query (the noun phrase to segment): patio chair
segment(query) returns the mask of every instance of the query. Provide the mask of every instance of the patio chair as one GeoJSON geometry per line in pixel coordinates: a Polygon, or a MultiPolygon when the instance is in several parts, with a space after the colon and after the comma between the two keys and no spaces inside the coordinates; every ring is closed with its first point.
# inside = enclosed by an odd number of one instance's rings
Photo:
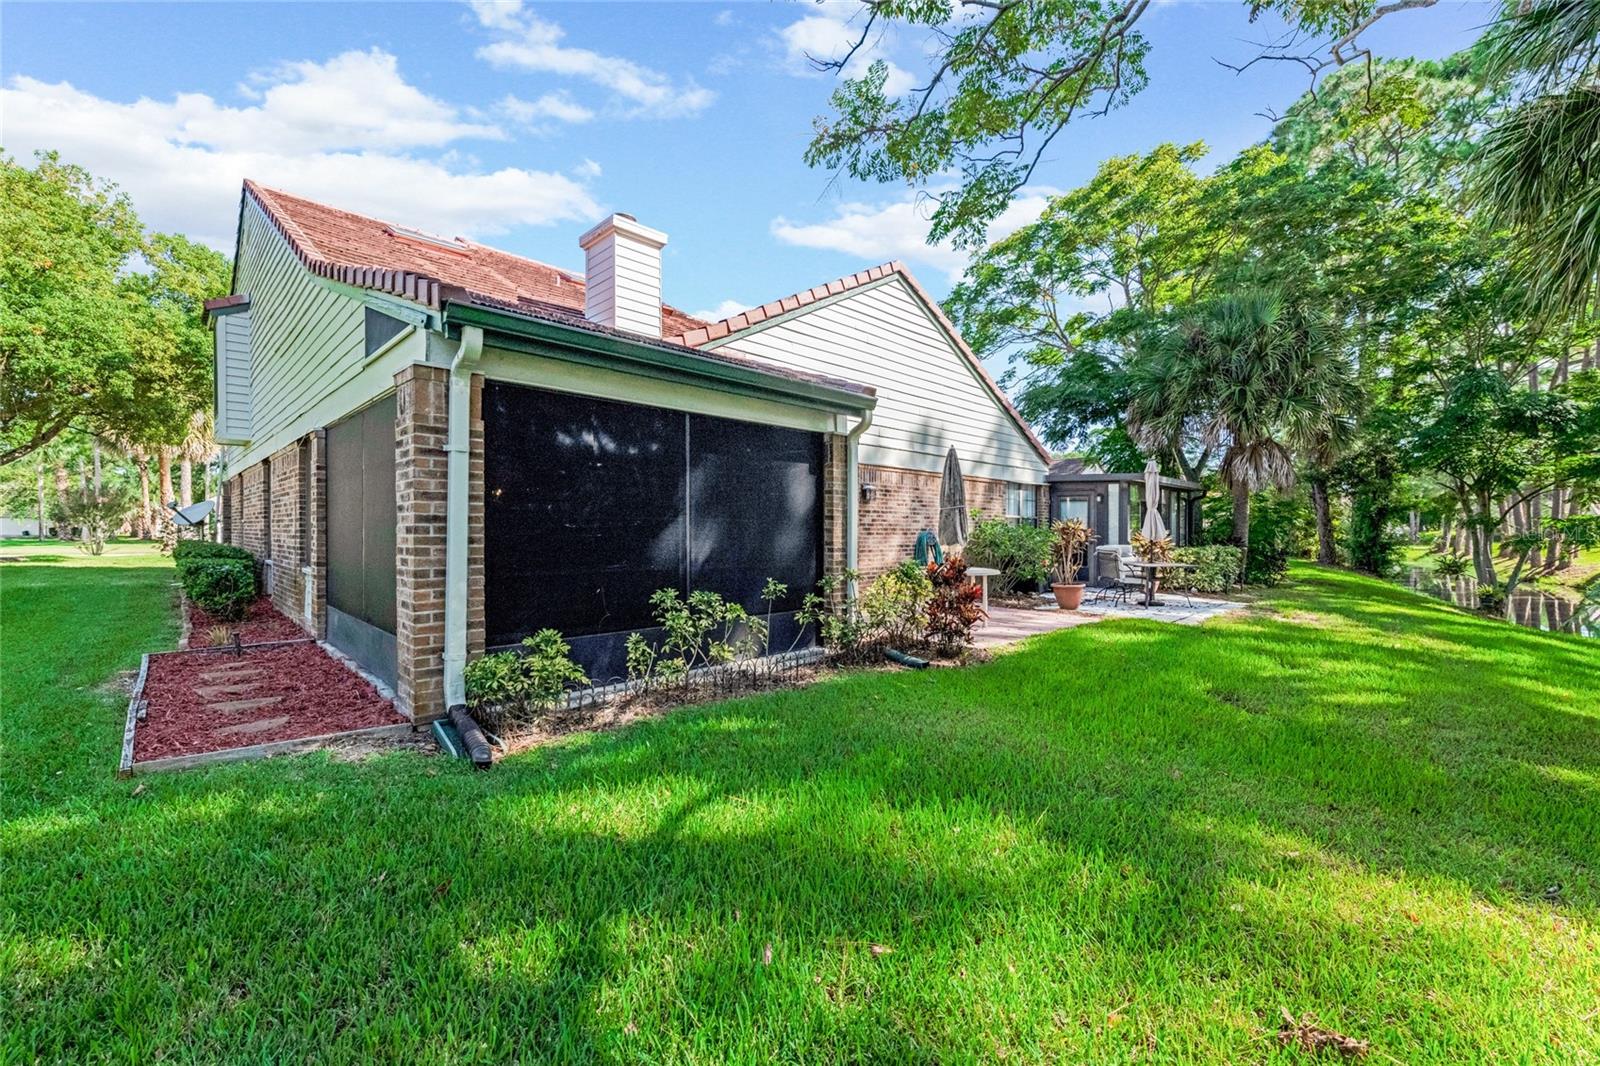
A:
{"type": "Polygon", "coordinates": [[[1108,594],[1112,597],[1112,602],[1126,604],[1134,594],[1142,594],[1144,578],[1142,571],[1133,564],[1134,557],[1131,545],[1104,545],[1096,550],[1099,579],[1096,602],[1102,602],[1108,594]]]}

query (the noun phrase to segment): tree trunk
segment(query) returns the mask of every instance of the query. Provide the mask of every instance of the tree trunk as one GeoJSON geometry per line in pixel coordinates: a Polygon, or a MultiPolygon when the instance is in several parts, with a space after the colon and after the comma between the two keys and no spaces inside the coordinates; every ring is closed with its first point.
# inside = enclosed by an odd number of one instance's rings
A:
{"type": "Polygon", "coordinates": [[[46,535],[46,466],[42,460],[37,464],[37,517],[38,521],[37,538],[42,541],[46,535]]]}
{"type": "Polygon", "coordinates": [[[1421,525],[1420,511],[1414,508],[1409,510],[1408,519],[1408,528],[1410,541],[1414,544],[1420,539],[1421,525]]]}
{"type": "MultiPolygon", "coordinates": [[[[64,508],[68,501],[70,481],[68,472],[64,464],[56,463],[54,470],[54,480],[58,509],[64,508]]],[[[63,521],[57,528],[58,538],[64,540],[70,538],[70,530],[63,521]]]]}
{"type": "Polygon", "coordinates": [[[1454,516],[1450,513],[1444,513],[1441,518],[1441,526],[1439,535],[1435,543],[1435,551],[1442,554],[1452,552],[1454,545],[1454,516]]]}
{"type": "Polygon", "coordinates": [[[101,453],[99,439],[91,436],[91,444],[93,479],[93,487],[94,497],[98,501],[102,494],[103,483],[101,453]]]}
{"type": "MultiPolygon", "coordinates": [[[[1541,530],[1543,523],[1543,493],[1534,493],[1526,502],[1528,511],[1527,518],[1527,533],[1536,534],[1541,530]]],[[[1533,562],[1537,565],[1541,556],[1536,550],[1533,555],[1533,562]]]]}
{"type": "Polygon", "coordinates": [[[172,467],[172,450],[167,447],[162,447],[159,452],[158,468],[159,472],[159,487],[160,497],[158,501],[158,526],[165,515],[169,503],[174,499],[173,490],[172,467]]]}
{"type": "Polygon", "coordinates": [[[138,463],[140,480],[141,502],[139,514],[139,537],[144,540],[152,536],[151,493],[151,485],[148,458],[141,458],[138,463]]]}
{"type": "Polygon", "coordinates": [[[1469,530],[1476,575],[1479,584],[1494,585],[1498,583],[1498,576],[1495,568],[1493,552],[1493,506],[1490,494],[1486,490],[1480,492],[1477,499],[1468,501],[1469,508],[1475,506],[1475,513],[1471,513],[1471,524],[1469,530]]]}
{"type": "Polygon", "coordinates": [[[1234,485],[1231,490],[1233,511],[1232,520],[1233,527],[1232,536],[1233,542],[1241,549],[1241,566],[1240,577],[1242,582],[1246,568],[1249,546],[1250,491],[1242,485],[1234,485]]]}
{"type": "Polygon", "coordinates": [[[193,504],[192,477],[192,462],[186,454],[180,461],[179,466],[180,477],[179,484],[179,506],[188,507],[193,504]]]}
{"type": "Polygon", "coordinates": [[[1337,557],[1335,548],[1327,481],[1325,473],[1316,472],[1310,480],[1311,493],[1315,510],[1318,545],[1317,562],[1322,565],[1334,565],[1337,557]]]}
{"type": "MultiPolygon", "coordinates": [[[[1553,529],[1546,547],[1544,565],[1546,569],[1552,571],[1561,566],[1564,555],[1566,554],[1564,540],[1559,532],[1553,529]]],[[[1558,485],[1551,489],[1550,508],[1550,517],[1553,523],[1565,517],[1566,504],[1564,486],[1558,485]]]]}

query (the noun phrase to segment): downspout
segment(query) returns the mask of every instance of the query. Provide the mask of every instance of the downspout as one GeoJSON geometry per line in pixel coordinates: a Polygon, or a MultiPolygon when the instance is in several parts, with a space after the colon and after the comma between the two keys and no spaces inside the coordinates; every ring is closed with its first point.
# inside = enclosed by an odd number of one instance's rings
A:
{"type": "MultiPolygon", "coordinates": [[[[873,422],[873,409],[868,409],[846,436],[847,494],[846,569],[852,571],[858,569],[859,517],[859,502],[860,496],[858,456],[860,438],[873,422]]],[[[847,598],[853,602],[857,594],[856,582],[852,579],[847,586],[847,598]]]]}
{"type": "Polygon", "coordinates": [[[467,654],[467,631],[469,504],[470,394],[472,373],[482,355],[483,331],[479,326],[463,326],[459,347],[449,370],[447,418],[447,514],[445,550],[444,691],[446,710],[465,704],[464,672],[467,654]]]}

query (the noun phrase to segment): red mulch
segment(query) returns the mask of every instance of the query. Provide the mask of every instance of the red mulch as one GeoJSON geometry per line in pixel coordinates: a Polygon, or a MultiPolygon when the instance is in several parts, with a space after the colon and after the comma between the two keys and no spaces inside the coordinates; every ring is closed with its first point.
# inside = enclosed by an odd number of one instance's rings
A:
{"type": "Polygon", "coordinates": [[[225,627],[229,632],[238,631],[244,644],[303,639],[308,636],[307,632],[285,615],[278,611],[269,598],[263,597],[252,603],[244,619],[237,622],[227,622],[215,619],[190,601],[188,605],[190,625],[190,647],[197,648],[213,646],[215,642],[211,639],[213,627],[225,627]]]}
{"type": "Polygon", "coordinates": [[[143,695],[147,702],[147,717],[135,726],[135,761],[206,752],[406,722],[371,684],[312,642],[243,650],[238,656],[230,651],[187,651],[151,655],[143,695]],[[228,710],[216,704],[280,697],[277,703],[228,710]],[[245,731],[222,732],[235,726],[261,724],[262,728],[245,731]]]}

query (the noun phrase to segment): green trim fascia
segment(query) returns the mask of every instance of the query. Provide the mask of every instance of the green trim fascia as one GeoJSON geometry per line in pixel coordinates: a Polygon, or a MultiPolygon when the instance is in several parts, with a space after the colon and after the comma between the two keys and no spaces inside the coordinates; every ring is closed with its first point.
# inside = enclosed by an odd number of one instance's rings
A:
{"type": "Polygon", "coordinates": [[[844,413],[858,413],[874,408],[877,398],[817,383],[791,379],[688,352],[682,352],[507,312],[451,302],[445,305],[443,317],[446,336],[457,338],[460,325],[477,325],[493,336],[494,347],[659,379],[691,384],[723,392],[844,413]]]}

